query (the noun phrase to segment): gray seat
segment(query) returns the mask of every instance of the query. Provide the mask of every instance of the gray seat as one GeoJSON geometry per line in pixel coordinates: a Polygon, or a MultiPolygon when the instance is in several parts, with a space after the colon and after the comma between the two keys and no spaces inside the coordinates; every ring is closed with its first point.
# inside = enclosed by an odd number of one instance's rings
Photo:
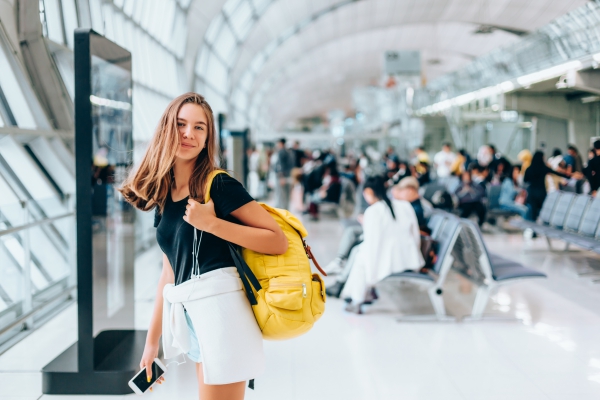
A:
{"type": "Polygon", "coordinates": [[[446,218],[443,213],[436,212],[432,214],[427,223],[427,225],[431,232],[431,237],[435,240],[437,236],[446,219],[446,218]]]}
{"type": "Polygon", "coordinates": [[[454,259],[451,253],[460,231],[460,220],[452,214],[446,213],[435,213],[430,219],[428,226],[432,229],[436,227],[436,231],[435,239],[438,243],[437,259],[430,274],[426,274],[410,271],[408,271],[392,274],[383,280],[387,282],[400,281],[407,281],[419,285],[427,287],[428,295],[434,309],[435,315],[423,315],[401,317],[398,321],[430,320],[432,319],[442,321],[454,321],[455,318],[447,315],[442,295],[442,287],[448,273],[453,263],[454,259]]]}
{"type": "Polygon", "coordinates": [[[470,318],[476,320],[481,320],[493,289],[500,284],[506,284],[518,280],[536,278],[546,278],[545,274],[530,268],[528,268],[517,262],[510,260],[498,255],[489,254],[480,231],[477,225],[470,220],[464,219],[461,222],[461,232],[464,232],[472,245],[471,252],[476,255],[469,263],[472,270],[478,270],[479,274],[484,276],[483,280],[479,279],[475,282],[479,284],[479,287],[470,318]]]}
{"type": "Polygon", "coordinates": [[[551,249],[551,242],[548,240],[554,235],[560,234],[565,223],[566,218],[571,208],[571,205],[576,196],[576,193],[561,193],[561,194],[555,206],[548,225],[538,225],[532,228],[534,231],[547,237],[548,245],[551,249]]]}
{"type": "Polygon", "coordinates": [[[577,194],[571,193],[562,193],[555,206],[555,209],[550,219],[550,225],[555,228],[561,230],[565,223],[566,217],[571,207],[571,205],[577,194]]]}
{"type": "Polygon", "coordinates": [[[533,221],[519,220],[512,222],[513,226],[523,229],[531,228],[532,229],[539,228],[540,225],[549,225],[552,214],[560,196],[560,191],[549,192],[542,206],[539,216],[539,223],[533,221]]]}
{"type": "Polygon", "coordinates": [[[564,236],[565,232],[571,232],[573,233],[578,231],[582,221],[583,216],[587,209],[590,202],[591,197],[586,195],[578,195],[574,200],[570,209],[565,219],[563,227],[563,231],[558,231],[556,230],[547,232],[546,235],[552,238],[560,238],[564,236]]]}
{"type": "Polygon", "coordinates": [[[581,222],[577,233],[569,232],[563,232],[557,237],[567,242],[574,244],[585,249],[594,251],[600,253],[600,231],[598,227],[600,223],[600,198],[596,197],[589,205],[586,210],[581,219],[581,222]]]}

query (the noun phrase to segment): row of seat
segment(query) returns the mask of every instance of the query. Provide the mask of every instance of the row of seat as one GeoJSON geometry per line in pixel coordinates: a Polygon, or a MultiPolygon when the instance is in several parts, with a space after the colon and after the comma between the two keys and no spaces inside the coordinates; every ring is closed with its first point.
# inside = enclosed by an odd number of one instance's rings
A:
{"type": "MultiPolygon", "coordinates": [[[[453,211],[456,207],[457,200],[448,190],[445,184],[435,182],[431,182],[423,187],[422,194],[423,197],[436,206],[436,208],[446,211],[453,211]],[[441,194],[447,192],[450,196],[451,201],[441,194]]],[[[488,185],[487,190],[487,218],[507,218],[518,215],[516,212],[502,209],[499,202],[501,191],[501,185],[488,185]]]]}
{"type": "Polygon", "coordinates": [[[594,198],[587,195],[578,195],[571,192],[555,191],[548,194],[542,206],[538,221],[528,221],[520,220],[512,222],[513,226],[523,229],[529,228],[538,234],[546,237],[549,246],[551,247],[551,239],[561,239],[569,244],[573,244],[600,254],[600,197],[594,198]]]}
{"type": "Polygon", "coordinates": [[[435,313],[434,315],[424,315],[404,317],[400,320],[417,320],[436,319],[440,321],[457,320],[454,317],[447,315],[443,298],[443,285],[448,274],[451,269],[477,284],[479,288],[470,318],[475,319],[481,319],[491,293],[496,286],[527,278],[542,278],[546,275],[515,262],[489,253],[485,245],[480,231],[476,224],[467,219],[461,219],[450,213],[442,211],[437,211],[429,218],[428,225],[432,232],[432,236],[438,244],[437,259],[435,264],[429,274],[423,274],[412,272],[403,272],[390,275],[385,281],[408,281],[426,288],[435,313]]]}

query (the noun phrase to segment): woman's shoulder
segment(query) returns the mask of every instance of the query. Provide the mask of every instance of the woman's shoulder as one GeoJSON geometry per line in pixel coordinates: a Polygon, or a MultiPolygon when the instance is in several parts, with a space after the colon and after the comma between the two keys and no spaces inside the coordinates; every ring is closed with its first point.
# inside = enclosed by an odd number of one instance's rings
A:
{"type": "Polygon", "coordinates": [[[397,209],[402,211],[406,211],[413,210],[413,208],[410,202],[403,200],[392,199],[392,203],[393,205],[395,210],[397,209]]]}

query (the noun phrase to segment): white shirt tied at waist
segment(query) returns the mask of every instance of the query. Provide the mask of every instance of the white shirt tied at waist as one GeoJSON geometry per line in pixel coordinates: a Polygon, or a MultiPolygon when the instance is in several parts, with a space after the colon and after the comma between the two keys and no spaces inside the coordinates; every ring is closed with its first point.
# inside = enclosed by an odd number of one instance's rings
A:
{"type": "Polygon", "coordinates": [[[250,305],[242,288],[242,283],[235,267],[229,267],[216,270],[203,274],[198,278],[193,278],[179,285],[167,284],[163,290],[163,305],[162,338],[164,357],[168,359],[189,351],[191,347],[191,339],[185,316],[184,306],[190,318],[198,339],[202,361],[205,384],[226,384],[244,381],[256,378],[264,371],[265,364],[261,331],[258,326],[250,305]]]}

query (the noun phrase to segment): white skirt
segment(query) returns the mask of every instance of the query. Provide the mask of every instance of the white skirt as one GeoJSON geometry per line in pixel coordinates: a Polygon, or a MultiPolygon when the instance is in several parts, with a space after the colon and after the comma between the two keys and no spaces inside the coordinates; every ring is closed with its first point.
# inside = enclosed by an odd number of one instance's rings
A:
{"type": "Polygon", "coordinates": [[[262,335],[242,286],[239,275],[235,267],[228,267],[202,274],[199,278],[195,277],[179,285],[166,284],[163,293],[163,350],[165,358],[171,358],[183,353],[187,353],[191,348],[189,331],[185,317],[184,306],[190,318],[197,336],[201,355],[205,384],[217,385],[233,383],[254,379],[264,373],[265,363],[262,335]]]}

